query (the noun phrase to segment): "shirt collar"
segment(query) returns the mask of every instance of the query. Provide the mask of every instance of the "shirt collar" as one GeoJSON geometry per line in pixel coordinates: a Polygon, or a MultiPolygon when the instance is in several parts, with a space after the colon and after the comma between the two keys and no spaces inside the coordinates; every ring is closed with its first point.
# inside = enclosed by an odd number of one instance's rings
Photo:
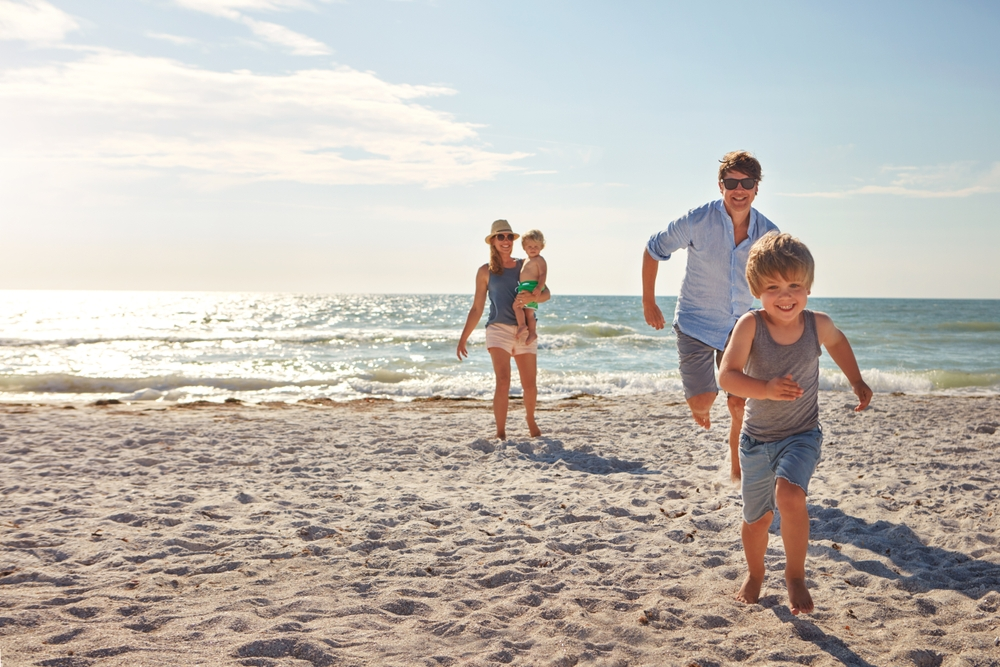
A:
{"type": "MultiPolygon", "coordinates": [[[[720,212],[724,219],[728,224],[732,225],[732,220],[725,207],[723,199],[719,199],[712,202],[713,206],[720,212]]],[[[753,236],[758,223],[758,213],[755,208],[751,207],[750,217],[748,224],[748,231],[752,237],[753,236]]]]}

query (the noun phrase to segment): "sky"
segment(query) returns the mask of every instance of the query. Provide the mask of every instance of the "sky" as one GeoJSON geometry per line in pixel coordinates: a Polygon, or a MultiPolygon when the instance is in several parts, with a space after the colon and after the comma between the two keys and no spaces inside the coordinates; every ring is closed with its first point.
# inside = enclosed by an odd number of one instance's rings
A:
{"type": "MultiPolygon", "coordinates": [[[[691,209],[718,198],[717,162],[728,150],[752,150],[765,171],[755,208],[810,247],[817,263],[814,297],[1000,298],[1000,224],[993,216],[1000,186],[1000,4],[990,1],[773,2],[733,3],[558,0],[0,0],[0,289],[222,290],[321,293],[472,293],[476,269],[489,258],[484,239],[494,219],[506,218],[518,233],[534,227],[544,232],[552,293],[639,295],[642,253],[648,237],[691,209]]],[[[658,294],[676,295],[685,263],[682,251],[660,266],[658,294]]]]}

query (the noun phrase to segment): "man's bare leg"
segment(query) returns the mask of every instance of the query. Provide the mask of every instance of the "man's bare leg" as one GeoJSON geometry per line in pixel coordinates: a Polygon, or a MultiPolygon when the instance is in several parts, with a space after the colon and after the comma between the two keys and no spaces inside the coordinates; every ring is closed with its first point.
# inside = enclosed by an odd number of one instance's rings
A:
{"type": "Polygon", "coordinates": [[[789,597],[789,607],[793,615],[812,612],[814,608],[813,602],[805,582],[805,565],[809,536],[809,520],[805,493],[802,488],[780,477],[776,485],[776,499],[781,519],[781,534],[785,549],[786,561],[785,573],[786,585],[789,597]]]}
{"type": "Polygon", "coordinates": [[[496,437],[501,440],[506,440],[505,427],[509,402],[509,394],[511,374],[510,363],[510,356],[505,350],[498,348],[489,348],[495,376],[495,391],[493,401],[493,408],[496,425],[496,437]]]}
{"type": "Polygon", "coordinates": [[[749,604],[756,604],[759,600],[765,574],[765,556],[769,538],[768,531],[773,518],[773,512],[768,512],[759,520],[751,524],[744,521],[742,525],[741,534],[748,571],[741,587],[735,597],[736,600],[749,604]]]}
{"type": "Polygon", "coordinates": [[[727,406],[731,415],[731,425],[729,435],[730,458],[731,468],[730,477],[732,481],[738,481],[741,477],[741,472],[739,458],[739,443],[745,409],[745,399],[737,396],[728,396],[727,401],[727,406]]]}
{"type": "Polygon", "coordinates": [[[687,398],[687,402],[694,418],[697,423],[706,429],[710,429],[711,425],[710,418],[710,411],[718,392],[707,392],[687,398]]]}

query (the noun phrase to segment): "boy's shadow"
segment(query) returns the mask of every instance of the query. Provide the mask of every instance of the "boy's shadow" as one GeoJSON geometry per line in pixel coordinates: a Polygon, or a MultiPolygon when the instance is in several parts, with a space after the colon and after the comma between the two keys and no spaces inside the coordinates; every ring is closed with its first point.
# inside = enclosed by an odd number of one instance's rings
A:
{"type": "Polygon", "coordinates": [[[955,591],[973,599],[978,599],[990,591],[1000,591],[1000,564],[978,560],[964,553],[924,544],[908,526],[881,520],[873,522],[846,514],[838,508],[810,505],[812,551],[820,548],[830,560],[850,563],[859,574],[847,578],[848,585],[865,586],[870,576],[893,580],[899,589],[912,593],[920,593],[942,589],[955,591]],[[850,544],[889,560],[893,568],[876,558],[858,560],[833,547],[815,544],[816,541],[830,541],[837,545],[850,544]]]}
{"type": "Polygon", "coordinates": [[[562,441],[545,437],[541,437],[530,440],[510,443],[520,452],[533,461],[552,464],[564,463],[568,470],[603,475],[622,472],[638,475],[660,474],[660,470],[648,470],[643,462],[622,460],[615,457],[605,457],[592,453],[588,447],[576,450],[566,450],[562,441]]]}
{"type": "MultiPolygon", "coordinates": [[[[972,599],[978,599],[991,591],[1000,591],[1000,564],[977,560],[963,553],[924,544],[909,527],[882,520],[871,522],[847,514],[837,508],[809,505],[811,553],[822,550],[824,555],[837,562],[849,563],[858,573],[846,576],[847,584],[854,586],[866,586],[872,576],[891,580],[902,590],[912,593],[920,593],[941,589],[956,591],[972,599]],[[818,541],[830,541],[837,545],[849,544],[889,560],[891,567],[878,558],[864,559],[852,558],[836,547],[814,544],[818,541]]],[[[798,638],[812,643],[845,665],[852,667],[875,667],[871,663],[854,653],[842,638],[828,634],[806,617],[794,616],[777,595],[761,597],[760,604],[769,609],[783,622],[791,624],[798,638]]],[[[915,603],[920,614],[929,615],[936,613],[936,605],[930,600],[918,597],[915,603]]],[[[987,603],[987,611],[996,611],[999,605],[997,599],[987,603]]]]}

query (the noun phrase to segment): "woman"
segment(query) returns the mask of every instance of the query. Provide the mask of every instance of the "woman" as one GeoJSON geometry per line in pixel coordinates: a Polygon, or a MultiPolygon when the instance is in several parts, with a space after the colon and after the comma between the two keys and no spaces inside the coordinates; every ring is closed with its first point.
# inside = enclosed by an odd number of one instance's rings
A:
{"type": "Polygon", "coordinates": [[[505,426],[508,409],[511,374],[510,360],[512,356],[517,365],[523,391],[523,399],[530,436],[537,437],[541,435],[534,416],[537,397],[537,340],[529,344],[522,344],[516,338],[517,322],[514,308],[522,308],[530,301],[545,302],[551,297],[547,288],[536,298],[528,292],[516,293],[522,261],[512,257],[513,242],[520,235],[513,233],[507,220],[497,220],[492,225],[490,234],[485,240],[490,246],[490,261],[477,270],[474,300],[457,347],[458,360],[468,356],[466,345],[469,337],[481,319],[488,293],[490,300],[490,311],[486,327],[486,344],[491,357],[496,381],[493,404],[497,435],[500,440],[506,440],[505,426]]]}

